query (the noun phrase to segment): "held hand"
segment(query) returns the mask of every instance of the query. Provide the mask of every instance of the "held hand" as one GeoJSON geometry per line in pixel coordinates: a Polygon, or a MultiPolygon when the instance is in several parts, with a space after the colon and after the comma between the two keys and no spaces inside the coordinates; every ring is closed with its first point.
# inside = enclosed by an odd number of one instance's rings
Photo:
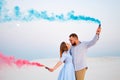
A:
{"type": "Polygon", "coordinates": [[[49,68],[49,71],[52,72],[55,70],[53,68],[49,68]]]}
{"type": "Polygon", "coordinates": [[[101,24],[99,24],[99,28],[98,26],[96,33],[97,34],[99,35],[101,31],[101,24]]]}
{"type": "Polygon", "coordinates": [[[54,70],[53,68],[45,67],[47,69],[51,72],[55,71],[54,70]]]}
{"type": "Polygon", "coordinates": [[[101,24],[99,24],[99,27],[101,27],[101,24]]]}
{"type": "Polygon", "coordinates": [[[50,69],[46,66],[45,65],[45,69],[49,69],[48,70],[50,69]]]}

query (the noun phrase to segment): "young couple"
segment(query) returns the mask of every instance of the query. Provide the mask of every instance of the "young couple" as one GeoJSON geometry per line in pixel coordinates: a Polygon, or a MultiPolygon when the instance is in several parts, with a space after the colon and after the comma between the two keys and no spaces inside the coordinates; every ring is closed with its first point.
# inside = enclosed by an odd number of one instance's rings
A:
{"type": "Polygon", "coordinates": [[[86,42],[85,41],[81,42],[78,38],[78,36],[74,33],[72,33],[69,37],[70,42],[72,46],[69,46],[71,45],[65,42],[62,42],[60,46],[60,59],[54,67],[52,68],[44,67],[47,69],[51,72],[52,72],[58,68],[63,62],[64,64],[64,65],[59,74],[58,79],[59,80],[84,80],[84,77],[87,69],[86,58],[86,53],[89,47],[93,46],[98,40],[99,39],[99,35],[101,31],[101,26],[100,24],[96,31],[95,37],[90,41],[86,42]]]}

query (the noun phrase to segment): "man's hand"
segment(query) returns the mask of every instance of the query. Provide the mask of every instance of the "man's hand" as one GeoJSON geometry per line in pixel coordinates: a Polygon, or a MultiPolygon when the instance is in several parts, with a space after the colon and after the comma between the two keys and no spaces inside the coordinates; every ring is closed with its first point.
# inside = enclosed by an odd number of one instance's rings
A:
{"type": "Polygon", "coordinates": [[[101,24],[99,24],[99,27],[97,29],[96,34],[99,35],[101,31],[101,24]]]}

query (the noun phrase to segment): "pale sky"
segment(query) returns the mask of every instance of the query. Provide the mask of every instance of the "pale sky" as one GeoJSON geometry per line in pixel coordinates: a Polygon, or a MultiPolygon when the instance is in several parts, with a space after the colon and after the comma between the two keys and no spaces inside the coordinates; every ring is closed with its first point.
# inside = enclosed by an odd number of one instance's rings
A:
{"type": "MultiPolygon", "coordinates": [[[[78,34],[80,40],[83,41],[88,41],[92,39],[94,37],[98,24],[92,22],[82,21],[52,21],[52,22],[44,20],[35,20],[26,22],[22,21],[17,21],[13,20],[15,21],[1,22],[0,25],[0,52],[1,52],[6,55],[11,55],[17,57],[15,58],[20,58],[32,60],[32,59],[49,58],[58,58],[59,56],[59,46],[62,41],[65,41],[69,43],[69,35],[74,32],[78,34]]],[[[7,12],[14,17],[14,8],[15,6],[19,6],[22,13],[27,16],[28,14],[27,15],[28,10],[33,9],[37,11],[47,11],[49,15],[50,14],[52,13],[57,14],[66,14],[71,11],[73,10],[74,11],[76,15],[81,15],[93,17],[98,19],[101,21],[102,29],[102,30],[99,41],[92,47],[89,49],[87,55],[90,56],[94,57],[115,56],[120,56],[120,41],[119,33],[120,34],[119,28],[120,26],[119,22],[120,20],[120,16],[119,5],[120,1],[118,0],[111,1],[109,0],[63,0],[65,1],[57,0],[10,0],[6,0],[6,2],[4,6],[2,6],[3,10],[1,10],[2,15],[0,15],[0,17],[3,17],[6,13],[7,12]]],[[[5,0],[0,0],[0,2],[3,1],[5,0]]]]}

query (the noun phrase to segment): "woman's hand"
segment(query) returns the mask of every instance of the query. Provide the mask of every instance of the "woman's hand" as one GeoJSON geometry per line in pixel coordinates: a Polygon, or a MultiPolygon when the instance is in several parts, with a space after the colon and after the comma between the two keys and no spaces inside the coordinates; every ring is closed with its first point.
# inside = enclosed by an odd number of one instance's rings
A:
{"type": "Polygon", "coordinates": [[[51,72],[52,72],[58,68],[63,62],[59,61],[58,61],[56,65],[52,68],[50,68],[46,66],[45,68],[49,70],[51,72]]]}
{"type": "Polygon", "coordinates": [[[53,72],[55,70],[52,68],[47,69],[51,72],[53,72]]]}
{"type": "Polygon", "coordinates": [[[53,68],[45,67],[47,69],[51,72],[55,71],[54,70],[53,68]]]}

